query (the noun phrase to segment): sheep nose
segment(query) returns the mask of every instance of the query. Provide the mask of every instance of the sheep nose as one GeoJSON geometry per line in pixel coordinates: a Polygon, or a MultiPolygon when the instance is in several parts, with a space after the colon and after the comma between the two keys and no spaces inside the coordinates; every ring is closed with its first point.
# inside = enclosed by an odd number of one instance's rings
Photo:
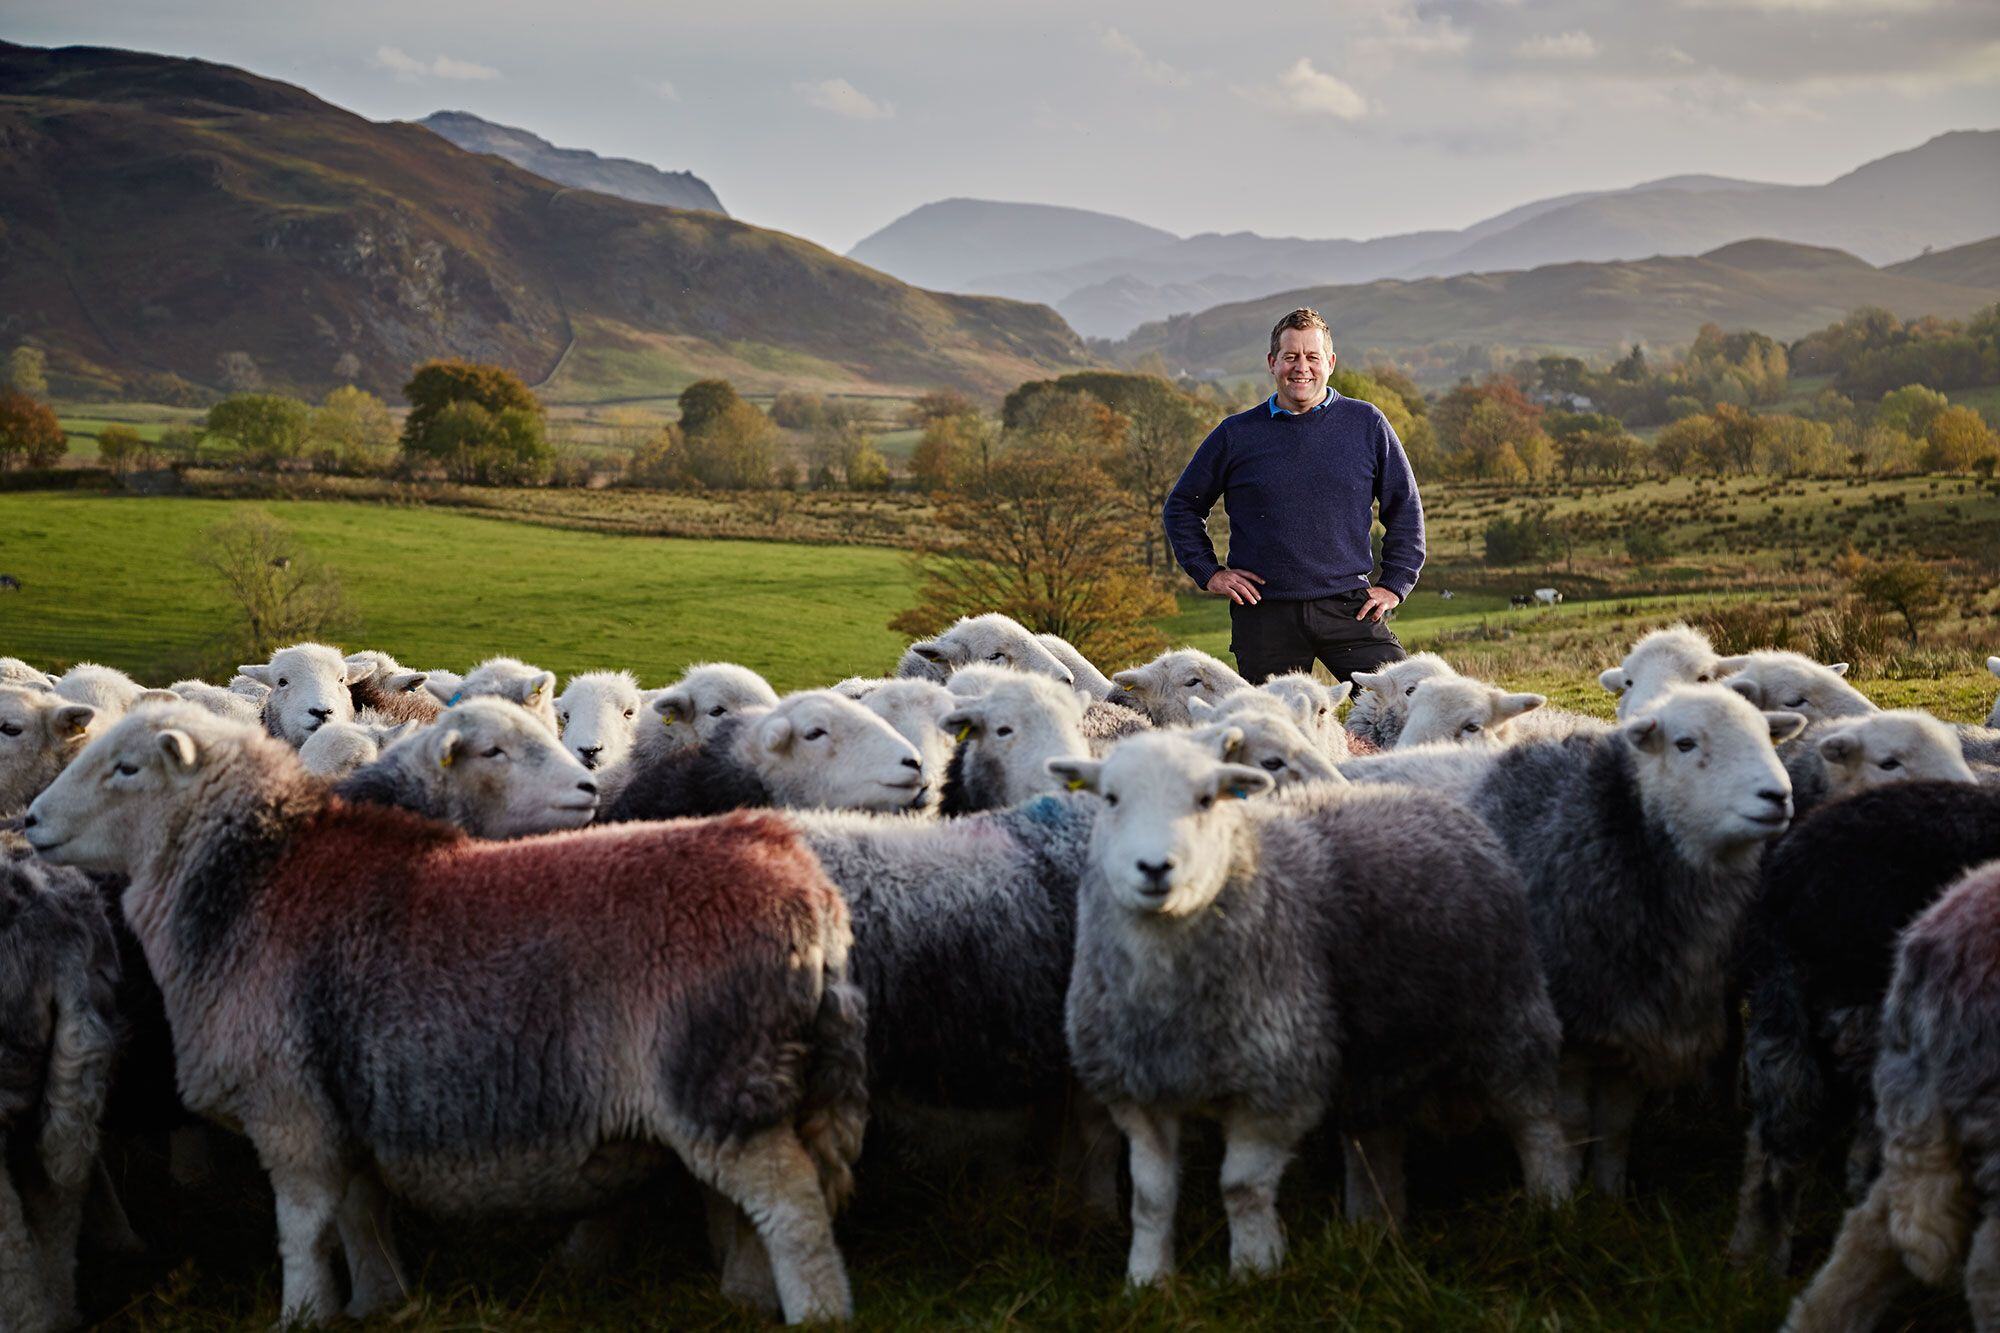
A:
{"type": "Polygon", "coordinates": [[[1166,877],[1174,867],[1174,861],[1170,858],[1158,863],[1152,863],[1142,860],[1136,862],[1137,868],[1146,879],[1151,889],[1160,892],[1165,890],[1166,877]]]}
{"type": "Polygon", "coordinates": [[[597,766],[602,747],[580,747],[576,752],[580,760],[586,768],[593,769],[597,766]]]}
{"type": "Polygon", "coordinates": [[[906,757],[901,760],[902,766],[911,770],[921,772],[921,763],[920,759],[912,757],[906,757]]]}
{"type": "Polygon", "coordinates": [[[596,796],[598,790],[595,783],[587,780],[577,782],[577,789],[589,795],[596,796]]]}
{"type": "Polygon", "coordinates": [[[307,710],[310,715],[322,721],[327,720],[330,716],[332,710],[329,708],[321,707],[319,708],[310,708],[307,710]]]}
{"type": "Polygon", "coordinates": [[[1760,790],[1757,794],[1759,799],[1781,807],[1789,805],[1790,799],[1790,792],[1768,788],[1760,790]]]}
{"type": "Polygon", "coordinates": [[[30,813],[25,816],[22,826],[24,830],[38,826],[39,821],[36,815],[30,813]]]}

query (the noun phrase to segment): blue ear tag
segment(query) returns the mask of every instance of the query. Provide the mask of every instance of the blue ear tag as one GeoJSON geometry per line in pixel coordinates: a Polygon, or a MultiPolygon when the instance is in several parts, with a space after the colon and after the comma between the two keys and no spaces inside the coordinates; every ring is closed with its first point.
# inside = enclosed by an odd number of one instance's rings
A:
{"type": "Polygon", "coordinates": [[[461,699],[463,695],[462,689],[453,694],[450,699],[446,702],[445,706],[450,707],[455,706],[461,699]]]}
{"type": "Polygon", "coordinates": [[[1246,799],[1249,793],[1247,788],[1239,786],[1230,788],[1230,794],[1232,798],[1240,800],[1246,799]]]}

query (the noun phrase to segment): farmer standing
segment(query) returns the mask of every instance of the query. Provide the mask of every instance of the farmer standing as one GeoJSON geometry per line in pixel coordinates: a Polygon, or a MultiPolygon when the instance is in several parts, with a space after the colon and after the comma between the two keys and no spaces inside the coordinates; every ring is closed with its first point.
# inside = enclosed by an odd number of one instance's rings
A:
{"type": "Polygon", "coordinates": [[[1327,384],[1335,362],[1328,327],[1318,312],[1302,308],[1287,314],[1272,331],[1268,364],[1276,389],[1267,401],[1223,420],[1200,445],[1165,502],[1162,522],[1176,560],[1198,585],[1231,600],[1232,650],[1240,672],[1254,684],[1285,672],[1308,669],[1317,657],[1339,681],[1407,656],[1384,618],[1415,586],[1425,555],[1423,514],[1415,480],[1400,441],[1381,410],[1366,401],[1342,396],[1327,384]],[[1230,517],[1229,565],[1218,562],[1207,532],[1207,515],[1220,498],[1230,517]],[[1371,583],[1371,512],[1378,501],[1383,529],[1380,582],[1371,583]]]}

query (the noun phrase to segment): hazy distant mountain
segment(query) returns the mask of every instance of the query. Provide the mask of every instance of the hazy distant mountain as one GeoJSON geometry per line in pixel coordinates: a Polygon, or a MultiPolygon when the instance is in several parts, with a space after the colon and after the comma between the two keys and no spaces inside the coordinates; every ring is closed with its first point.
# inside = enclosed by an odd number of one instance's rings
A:
{"type": "Polygon", "coordinates": [[[1273,311],[1307,304],[1329,314],[1338,355],[1359,362],[1372,350],[1392,355],[1414,348],[1482,344],[1517,351],[1560,351],[1603,357],[1637,342],[1656,348],[1686,344],[1705,321],[1790,339],[1865,305],[1882,305],[1904,318],[1927,314],[1961,317],[2000,298],[2000,238],[1881,270],[1844,251],[1764,239],[1737,242],[1700,256],[1553,265],[1527,270],[1295,289],[1142,326],[1114,349],[1127,362],[1157,351],[1172,370],[1205,375],[1246,373],[1262,368],[1273,311]]]}
{"type": "Polygon", "coordinates": [[[978,290],[967,281],[980,275],[1064,268],[1103,257],[1121,255],[1176,241],[1174,234],[1109,214],[1040,204],[1006,204],[958,197],[922,206],[858,242],[847,256],[917,285],[942,290],[978,290]]]}
{"type": "Polygon", "coordinates": [[[669,172],[631,159],[602,157],[587,150],[558,147],[528,131],[491,122],[465,111],[439,111],[416,122],[469,152],[494,154],[546,180],[639,202],[728,214],[709,185],[688,171],[669,172]]]}
{"type": "MultiPolygon", "coordinates": [[[[949,214],[920,209],[876,235],[884,237],[920,220],[931,264],[921,277],[897,268],[902,256],[892,250],[855,257],[925,285],[1049,302],[1085,336],[1116,337],[1148,320],[1308,285],[1521,269],[1557,263],[1697,254],[1745,237],[1765,236],[1845,250],[1875,265],[1903,259],[1931,246],[1945,249],[1988,235],[2000,224],[2000,131],[1961,131],[1940,136],[1917,148],[1874,161],[1822,186],[1789,186],[1701,175],[1669,177],[1621,189],[1576,193],[1524,204],[1460,230],[1407,233],[1366,240],[1271,238],[1248,232],[1163,238],[1147,227],[1129,244],[1062,261],[1008,266],[980,238],[1009,232],[1032,206],[958,200],[949,214]]],[[[1101,225],[1119,220],[1090,213],[1101,225]]]]}

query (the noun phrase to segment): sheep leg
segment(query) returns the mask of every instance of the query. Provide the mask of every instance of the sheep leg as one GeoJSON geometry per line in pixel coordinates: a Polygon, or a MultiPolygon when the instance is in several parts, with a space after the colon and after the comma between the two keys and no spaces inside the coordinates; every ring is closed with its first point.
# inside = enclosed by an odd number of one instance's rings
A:
{"type": "Polygon", "coordinates": [[[145,1252],[146,1244],[133,1227],[105,1162],[101,1156],[95,1160],[85,1204],[84,1232],[95,1249],[111,1254],[136,1255],[145,1252]]]}
{"type": "Polygon", "coordinates": [[[1180,1168],[1178,1154],[1180,1117],[1127,1102],[1106,1107],[1128,1142],[1133,1186],[1132,1218],[1133,1234],[1128,1259],[1127,1284],[1140,1286],[1164,1282],[1174,1271],[1174,1224],[1178,1195],[1180,1168]]]}
{"type": "Polygon", "coordinates": [[[1769,1273],[1781,1278],[1789,1267],[1793,1226],[1801,1181],[1797,1167],[1769,1156],[1754,1124],[1746,1133],[1744,1169],[1739,1194],[1737,1217],[1727,1251],[1729,1262],[1738,1267],[1747,1267],[1761,1254],[1766,1255],[1769,1273]]]}
{"type": "Polygon", "coordinates": [[[1563,1130],[1570,1177],[1581,1178],[1591,1133],[1590,1092],[1592,1079],[1589,1066],[1579,1059],[1564,1057],[1559,1066],[1557,1101],[1557,1115],[1563,1130]]]}
{"type": "Polygon", "coordinates": [[[349,1270],[351,1292],[346,1314],[360,1320],[398,1307],[408,1299],[409,1287],[400,1265],[391,1224],[387,1193],[373,1173],[362,1171],[352,1175],[335,1220],[349,1270]]]}
{"type": "Polygon", "coordinates": [[[0,1169],[0,1328],[11,1330],[31,1330],[36,1333],[56,1326],[55,1311],[48,1309],[37,1239],[29,1225],[26,1209],[9,1176],[0,1169]]]}
{"type": "Polygon", "coordinates": [[[1966,1260],[1963,1283],[1965,1296],[1976,1333],[2000,1333],[2000,1216],[1988,1215],[1973,1232],[1966,1260]]]}
{"type": "Polygon", "coordinates": [[[767,1250],[783,1313],[788,1322],[852,1318],[852,1297],[843,1262],[834,1242],[829,1207],[813,1160],[791,1126],[779,1126],[755,1134],[738,1144],[717,1146],[691,1152],[687,1162],[696,1175],[746,1212],[767,1250]]]}
{"type": "Polygon", "coordinates": [[[768,1253],[749,1218],[725,1196],[707,1186],[702,1187],[709,1240],[721,1266],[721,1288],[725,1298],[739,1305],[768,1314],[780,1313],[781,1303],[768,1253]]]}
{"type": "Polygon", "coordinates": [[[1404,1167],[1405,1131],[1401,1125],[1342,1136],[1345,1165],[1345,1216],[1349,1223],[1380,1222],[1399,1228],[1406,1212],[1404,1167]]]}
{"type": "Polygon", "coordinates": [[[1286,1238],[1276,1205],[1279,1184],[1302,1131],[1292,1122],[1234,1109],[1224,1119],[1225,1152],[1221,1170],[1222,1195],[1229,1222],[1232,1276],[1243,1277],[1271,1272],[1281,1266],[1286,1254],[1286,1238]]]}
{"type": "Polygon", "coordinates": [[[1600,1192],[1614,1198],[1621,1196],[1625,1190],[1633,1125],[1643,1100],[1643,1092],[1634,1081],[1619,1073],[1604,1073],[1593,1084],[1593,1128],[1596,1141],[1592,1161],[1593,1186],[1600,1192]]]}
{"type": "Polygon", "coordinates": [[[1874,1327],[1893,1299],[1913,1281],[1888,1233],[1889,1186],[1879,1178],[1864,1201],[1847,1211],[1831,1255],[1804,1292],[1795,1300],[1784,1326],[1785,1333],[1864,1333],[1874,1327]]]}
{"type": "Polygon", "coordinates": [[[1543,1207],[1556,1207],[1570,1200],[1575,1187],[1576,1173],[1561,1125],[1552,1112],[1525,1114],[1511,1118],[1507,1126],[1522,1168],[1525,1187],[1530,1198],[1543,1207]]]}
{"type": "Polygon", "coordinates": [[[332,1256],[338,1240],[337,1218],[347,1183],[337,1170],[286,1164],[272,1166],[270,1176],[275,1197],[277,1230],[283,1272],[281,1322],[317,1325],[330,1321],[340,1310],[332,1256]]]}

